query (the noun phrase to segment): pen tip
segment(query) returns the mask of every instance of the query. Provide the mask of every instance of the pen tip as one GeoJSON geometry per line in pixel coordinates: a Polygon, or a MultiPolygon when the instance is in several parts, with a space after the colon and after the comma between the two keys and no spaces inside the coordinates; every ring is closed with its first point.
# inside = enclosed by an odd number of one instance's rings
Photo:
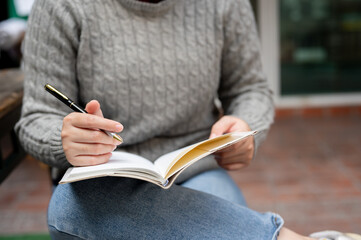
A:
{"type": "Polygon", "coordinates": [[[122,143],[123,143],[123,139],[119,136],[115,134],[114,133],[113,138],[121,142],[122,143]]]}

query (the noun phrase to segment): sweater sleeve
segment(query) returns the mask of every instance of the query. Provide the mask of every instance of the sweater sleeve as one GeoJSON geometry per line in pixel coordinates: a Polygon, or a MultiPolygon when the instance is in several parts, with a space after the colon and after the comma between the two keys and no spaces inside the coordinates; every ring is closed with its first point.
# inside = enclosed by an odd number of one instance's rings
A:
{"type": "Polygon", "coordinates": [[[270,126],[273,121],[274,111],[272,92],[262,71],[262,67],[260,53],[260,46],[252,9],[248,0],[234,0],[227,1],[226,12],[227,13],[224,17],[224,46],[222,54],[222,65],[221,81],[219,89],[219,97],[226,115],[233,115],[246,121],[252,130],[264,130],[255,136],[255,144],[256,150],[264,139],[270,126]]]}
{"type": "Polygon", "coordinates": [[[53,167],[60,168],[66,168],[69,164],[66,159],[62,145],[61,136],[62,122],[64,117],[70,113],[69,109],[62,103],[44,90],[44,85],[48,83],[63,91],[72,99],[77,100],[78,85],[76,79],[76,54],[79,41],[79,25],[76,20],[76,15],[73,8],[62,0],[53,1],[49,0],[37,0],[34,4],[29,19],[24,46],[24,71],[25,75],[24,84],[24,94],[21,118],[15,127],[21,143],[25,150],[34,157],[53,167]]]}

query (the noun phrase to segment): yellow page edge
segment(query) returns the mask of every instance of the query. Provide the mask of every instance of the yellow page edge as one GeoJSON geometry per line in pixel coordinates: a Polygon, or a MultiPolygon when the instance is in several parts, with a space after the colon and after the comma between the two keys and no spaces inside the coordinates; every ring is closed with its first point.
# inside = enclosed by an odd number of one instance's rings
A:
{"type": "MultiPolygon", "coordinates": [[[[242,140],[247,137],[253,135],[254,135],[259,131],[251,131],[247,132],[239,132],[241,133],[234,132],[223,135],[220,136],[215,138],[206,140],[191,146],[191,147],[186,149],[181,153],[177,156],[177,157],[167,169],[165,178],[167,179],[184,167],[194,163],[195,162],[204,157],[229,146],[232,144],[242,140]],[[201,147],[196,150],[199,152],[204,152],[202,153],[198,153],[198,156],[194,157],[191,157],[190,160],[186,160],[186,163],[181,165],[181,166],[176,169],[172,169],[180,159],[184,157],[193,150],[201,145],[206,144],[210,144],[217,141],[220,141],[228,137],[232,138],[226,143],[211,150],[202,149],[201,147]],[[239,134],[242,134],[240,138],[239,134]]],[[[196,156],[197,153],[192,154],[196,156]]]]}
{"type": "Polygon", "coordinates": [[[179,159],[180,159],[186,154],[191,151],[195,148],[201,144],[205,143],[206,142],[210,142],[219,141],[217,140],[225,138],[232,134],[233,133],[229,133],[227,134],[226,134],[216,137],[212,139],[208,139],[192,145],[189,147],[185,149],[171,162],[166,171],[166,173],[165,175],[167,176],[169,171],[179,159]]]}

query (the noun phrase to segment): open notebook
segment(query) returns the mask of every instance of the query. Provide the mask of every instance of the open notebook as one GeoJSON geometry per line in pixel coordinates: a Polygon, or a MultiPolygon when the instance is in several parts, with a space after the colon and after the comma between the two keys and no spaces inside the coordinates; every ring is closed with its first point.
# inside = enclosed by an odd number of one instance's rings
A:
{"type": "Polygon", "coordinates": [[[147,159],[137,155],[129,153],[116,151],[112,153],[112,156],[107,163],[99,165],[82,167],[73,167],[69,168],[61,180],[60,184],[78,181],[88,179],[107,176],[113,176],[134,178],[139,179],[153,183],[165,189],[169,188],[173,183],[179,174],[185,169],[197,161],[219,150],[241,141],[247,137],[254,135],[258,132],[256,131],[251,131],[247,132],[234,132],[222,135],[212,139],[208,139],[204,141],[170,152],[159,157],[154,163],[147,159]]]}

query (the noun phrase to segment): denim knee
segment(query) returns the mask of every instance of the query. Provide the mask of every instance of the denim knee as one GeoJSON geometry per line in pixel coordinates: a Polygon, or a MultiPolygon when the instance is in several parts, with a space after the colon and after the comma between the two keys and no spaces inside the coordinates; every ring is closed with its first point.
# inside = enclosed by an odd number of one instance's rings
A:
{"type": "Polygon", "coordinates": [[[48,226],[49,232],[52,240],[78,240],[83,238],[81,238],[76,236],[60,231],[53,226],[49,225],[48,226]]]}
{"type": "Polygon", "coordinates": [[[77,210],[75,205],[76,201],[73,201],[73,195],[71,191],[70,185],[66,184],[57,186],[53,193],[52,197],[49,204],[48,211],[48,224],[49,232],[53,240],[54,239],[88,239],[82,235],[82,228],[81,223],[76,215],[77,215],[77,210]]]}

